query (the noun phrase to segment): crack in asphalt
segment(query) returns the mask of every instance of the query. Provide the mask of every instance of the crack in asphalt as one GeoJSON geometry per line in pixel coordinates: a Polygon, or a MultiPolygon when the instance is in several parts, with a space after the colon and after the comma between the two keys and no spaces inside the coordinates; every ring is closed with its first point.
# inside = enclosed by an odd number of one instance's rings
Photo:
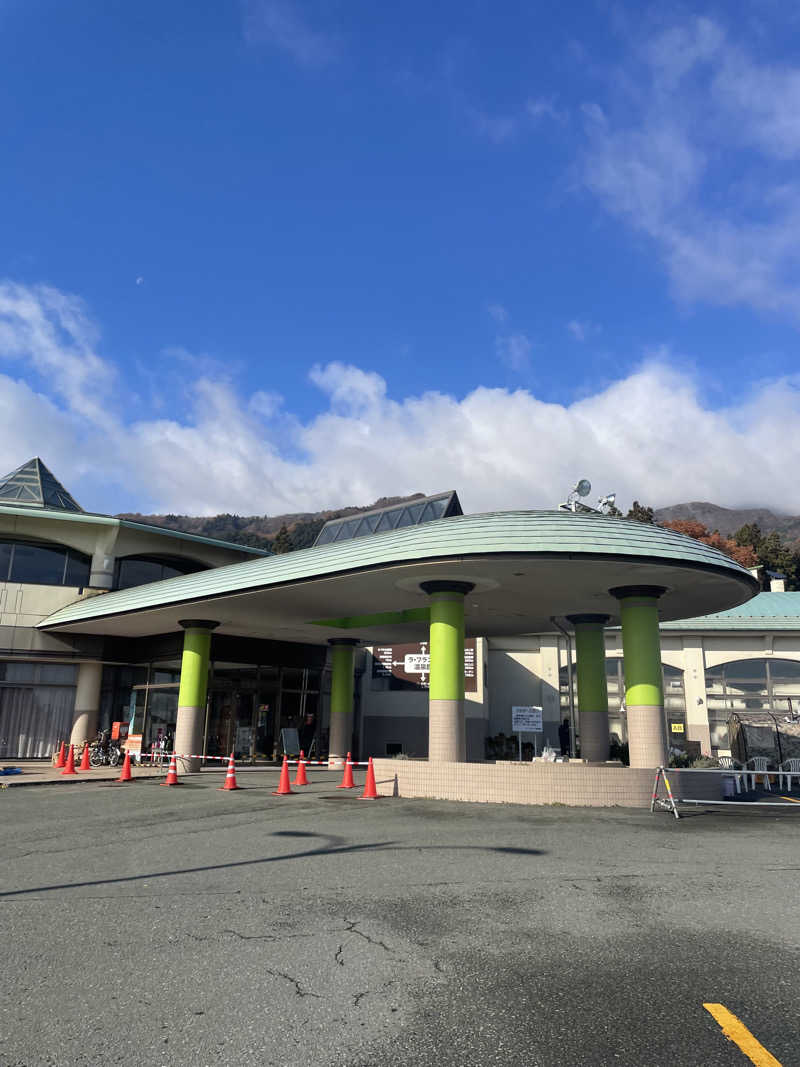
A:
{"type": "Polygon", "coordinates": [[[277,936],[272,934],[252,935],[247,935],[233,929],[228,928],[224,928],[222,933],[230,934],[240,939],[245,941],[260,940],[273,942],[277,940],[277,936]]]}
{"type": "Polygon", "coordinates": [[[362,931],[358,929],[358,921],[352,921],[345,919],[347,929],[347,933],[353,933],[361,937],[369,943],[383,948],[387,953],[391,954],[392,950],[386,943],[380,940],[372,938],[362,931]]]}
{"type": "Polygon", "coordinates": [[[296,995],[302,998],[311,997],[318,999],[323,999],[320,995],[308,990],[304,990],[299,979],[280,971],[265,968],[266,973],[283,979],[294,985],[296,995]]]}

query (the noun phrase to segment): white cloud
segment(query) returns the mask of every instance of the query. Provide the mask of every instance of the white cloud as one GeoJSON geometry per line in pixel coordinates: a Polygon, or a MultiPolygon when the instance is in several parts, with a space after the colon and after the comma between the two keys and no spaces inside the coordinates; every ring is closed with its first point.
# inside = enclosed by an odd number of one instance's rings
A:
{"type": "Polygon", "coordinates": [[[528,369],[530,364],[530,355],[534,346],[527,335],[521,332],[516,332],[511,334],[503,335],[496,338],[496,351],[501,360],[511,369],[517,372],[521,372],[528,369]]]}
{"type": "Polygon", "coordinates": [[[726,305],[742,304],[797,316],[800,308],[800,187],[793,164],[800,154],[800,67],[765,63],[731,40],[722,26],[706,17],[679,20],[635,47],[623,69],[614,72],[614,92],[602,107],[594,101],[583,107],[588,148],[583,159],[583,181],[605,207],[654,240],[678,297],[726,305]]]}
{"type": "Polygon", "coordinates": [[[310,68],[323,66],[337,59],[340,53],[340,40],[338,35],[312,28],[298,9],[298,5],[290,0],[244,0],[244,38],[251,45],[269,45],[284,51],[301,66],[310,68]]]}
{"type": "Polygon", "coordinates": [[[109,391],[104,411],[93,400],[96,383],[86,369],[90,365],[103,383],[116,380],[110,364],[91,350],[89,364],[78,362],[79,386],[65,389],[60,376],[95,330],[84,314],[67,316],[63,308],[79,306],[60,293],[16,286],[15,301],[0,302],[1,351],[25,377],[43,364],[60,369],[48,385],[35,390],[23,380],[0,375],[0,465],[9,470],[39,453],[84,505],[103,510],[103,497],[87,500],[83,488],[103,486],[132,511],[143,508],[192,513],[275,513],[370,502],[382,495],[457,488],[468,511],[557,505],[578,475],[588,475],[599,492],[616,490],[623,508],[635,498],[656,506],[702,498],[726,505],[765,505],[800,512],[800,487],[785,473],[800,467],[800,436],[785,429],[800,424],[800,376],[768,382],[752,390],[745,404],[714,411],[704,403],[695,379],[670,367],[672,356],[664,349],[625,378],[570,404],[547,403],[527,389],[476,388],[462,397],[430,392],[391,399],[381,376],[338,361],[314,367],[309,378],[328,400],[321,414],[302,420],[283,410],[277,398],[262,390],[243,398],[230,382],[208,373],[193,385],[186,401],[176,396],[171,417],[130,420],[109,391]],[[31,348],[31,321],[39,326],[31,348]]]}
{"type": "Polygon", "coordinates": [[[593,322],[586,320],[570,320],[566,325],[566,329],[575,340],[579,342],[584,342],[589,338],[601,332],[601,327],[593,322]]]}
{"type": "Polygon", "coordinates": [[[535,121],[539,121],[540,119],[547,118],[559,123],[564,123],[568,117],[566,110],[559,109],[556,105],[554,97],[539,97],[537,98],[529,98],[525,107],[528,116],[535,121]]]}
{"type": "Polygon", "coordinates": [[[94,349],[98,340],[98,331],[87,315],[84,305],[78,298],[44,285],[28,287],[7,281],[0,283],[0,359],[20,361],[33,368],[44,385],[65,400],[72,411],[102,425],[106,419],[105,400],[115,378],[112,368],[96,355],[94,349]]]}
{"type": "Polygon", "coordinates": [[[514,138],[519,130],[519,120],[516,116],[506,115],[492,115],[479,108],[470,106],[465,109],[467,117],[477,133],[496,144],[502,144],[514,138]]]}
{"type": "Polygon", "coordinates": [[[495,303],[487,305],[486,310],[493,320],[499,324],[505,324],[509,319],[509,312],[502,304],[495,303]]]}

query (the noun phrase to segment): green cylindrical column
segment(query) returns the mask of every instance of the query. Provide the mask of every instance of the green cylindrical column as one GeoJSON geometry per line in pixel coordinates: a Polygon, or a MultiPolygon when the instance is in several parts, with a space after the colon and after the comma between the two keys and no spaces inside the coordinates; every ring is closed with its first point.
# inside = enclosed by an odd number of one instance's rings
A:
{"type": "Polygon", "coordinates": [[[430,597],[430,621],[429,644],[430,663],[429,686],[429,761],[466,762],[466,740],[464,712],[464,597],[473,587],[470,582],[423,582],[421,587],[430,597]]]}
{"type": "MultiPolygon", "coordinates": [[[[195,756],[202,752],[203,730],[206,704],[211,637],[211,632],[219,623],[205,620],[186,620],[179,623],[185,630],[180,680],[174,749],[181,756],[195,756]]],[[[185,759],[178,759],[178,774],[200,771],[200,759],[185,759]]]]}
{"type": "Polygon", "coordinates": [[[586,615],[568,616],[575,629],[575,637],[580,743],[581,757],[592,762],[607,761],[609,754],[608,702],[605,663],[605,645],[604,628],[608,615],[586,615]]]}
{"type": "Polygon", "coordinates": [[[658,600],[665,591],[664,587],[644,586],[630,586],[609,590],[620,601],[626,693],[625,700],[627,717],[630,766],[651,768],[667,764],[668,752],[664,723],[661,655],[658,610],[658,600]]]}
{"type": "Polygon", "coordinates": [[[329,741],[329,764],[335,766],[343,763],[351,743],[354,688],[354,651],[359,641],[349,639],[332,639],[329,643],[331,647],[331,685],[329,741]]]}

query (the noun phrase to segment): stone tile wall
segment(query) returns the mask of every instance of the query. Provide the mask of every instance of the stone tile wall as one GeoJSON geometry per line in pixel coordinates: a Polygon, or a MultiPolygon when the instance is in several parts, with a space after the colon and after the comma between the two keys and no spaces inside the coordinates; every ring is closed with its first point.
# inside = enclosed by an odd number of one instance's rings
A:
{"type": "Polygon", "coordinates": [[[539,762],[533,763],[432,763],[410,760],[376,759],[374,765],[378,792],[382,795],[392,796],[396,776],[399,796],[490,803],[507,803],[536,805],[559,804],[572,806],[649,808],[655,774],[654,770],[607,766],[592,766],[576,762],[563,764],[539,762]]]}

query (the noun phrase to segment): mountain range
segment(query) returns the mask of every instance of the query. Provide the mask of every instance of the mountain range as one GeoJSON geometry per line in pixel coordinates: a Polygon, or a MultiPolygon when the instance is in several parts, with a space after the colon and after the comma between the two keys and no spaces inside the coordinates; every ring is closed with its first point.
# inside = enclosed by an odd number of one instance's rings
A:
{"type": "MultiPolygon", "coordinates": [[[[306,513],[288,513],[275,516],[242,516],[227,514],[212,516],[198,516],[127,513],[117,517],[259,548],[270,548],[284,526],[293,549],[311,546],[326,521],[418,498],[424,494],[416,493],[406,497],[383,497],[366,506],[347,506],[340,509],[306,513]]],[[[712,531],[717,530],[724,536],[729,537],[745,524],[757,523],[765,535],[774,531],[795,548],[800,541],[800,516],[781,514],[765,508],[727,508],[708,502],[693,501],[654,509],[654,518],[659,522],[680,519],[695,519],[712,531]]]]}
{"type": "Polygon", "coordinates": [[[654,516],[658,523],[678,519],[692,519],[700,522],[711,531],[718,530],[724,537],[729,537],[745,524],[757,524],[765,535],[777,531],[785,541],[793,545],[800,540],[800,516],[777,513],[767,508],[727,508],[708,502],[693,501],[662,508],[654,508],[654,516]]]}

